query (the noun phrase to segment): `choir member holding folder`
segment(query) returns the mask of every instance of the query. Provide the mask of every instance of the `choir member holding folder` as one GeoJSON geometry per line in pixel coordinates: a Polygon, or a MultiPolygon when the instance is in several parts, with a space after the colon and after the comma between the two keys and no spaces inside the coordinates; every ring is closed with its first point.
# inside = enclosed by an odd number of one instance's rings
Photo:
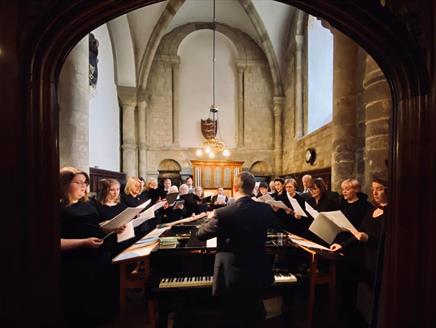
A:
{"type": "Polygon", "coordinates": [[[319,212],[325,212],[338,210],[338,204],[334,201],[327,197],[327,186],[322,178],[317,178],[313,180],[313,184],[309,187],[311,198],[307,201],[313,208],[319,212]]]}
{"type": "MultiPolygon", "coordinates": [[[[110,252],[104,247],[102,238],[111,231],[103,231],[99,224],[102,220],[95,207],[88,202],[88,191],[89,179],[88,174],[76,168],[68,167],[60,170],[61,209],[60,213],[61,227],[61,276],[63,308],[66,326],[95,326],[113,317],[117,309],[117,282],[111,262],[110,252]]],[[[119,227],[113,230],[119,231],[119,227]]]]}
{"type": "MultiPolygon", "coordinates": [[[[338,261],[337,270],[337,281],[340,310],[344,312],[342,316],[346,321],[346,326],[353,326],[353,314],[356,310],[357,287],[359,274],[359,262],[358,243],[352,243],[343,254],[345,255],[338,261]]],[[[371,204],[366,199],[366,197],[359,197],[360,185],[357,179],[346,179],[341,184],[342,198],[340,209],[354,227],[360,227],[363,219],[371,208],[371,204]]],[[[353,234],[349,231],[345,231],[339,233],[336,237],[334,243],[339,244],[346,241],[348,239],[353,238],[353,234]]],[[[336,247],[333,243],[332,248],[336,247]]]]}
{"type": "Polygon", "coordinates": [[[304,211],[305,205],[304,206],[305,201],[303,197],[297,193],[298,186],[296,180],[292,178],[285,180],[286,196],[283,201],[292,211],[287,211],[289,212],[285,229],[297,235],[304,236],[311,222],[307,215],[304,211]],[[294,199],[299,205],[295,204],[294,199]],[[291,204],[294,203],[295,205],[291,204]]]}
{"type": "MultiPolygon", "coordinates": [[[[97,199],[96,206],[100,216],[103,220],[107,221],[112,219],[125,210],[127,207],[120,199],[120,183],[114,179],[103,179],[99,181],[99,191],[97,194],[97,199]]],[[[106,243],[111,245],[111,257],[115,256],[128,247],[134,242],[132,241],[128,241],[118,242],[117,234],[112,234],[108,239],[106,243]]],[[[133,231],[133,224],[130,222],[120,227],[133,231]]]]}
{"type": "Polygon", "coordinates": [[[124,190],[123,201],[127,207],[136,207],[141,204],[148,200],[141,197],[142,193],[142,184],[140,179],[136,177],[129,177],[128,179],[124,190]]]}
{"type": "Polygon", "coordinates": [[[387,199],[387,181],[375,175],[372,182],[372,192],[374,207],[368,211],[367,215],[363,219],[359,231],[352,231],[354,236],[340,243],[333,244],[331,248],[333,251],[346,253],[350,246],[358,241],[361,248],[360,268],[357,296],[357,308],[362,316],[365,325],[370,326],[376,326],[378,322],[373,322],[376,318],[378,307],[378,299],[374,293],[375,290],[380,290],[381,276],[381,270],[383,261],[384,243],[384,223],[386,215],[387,199]]]}

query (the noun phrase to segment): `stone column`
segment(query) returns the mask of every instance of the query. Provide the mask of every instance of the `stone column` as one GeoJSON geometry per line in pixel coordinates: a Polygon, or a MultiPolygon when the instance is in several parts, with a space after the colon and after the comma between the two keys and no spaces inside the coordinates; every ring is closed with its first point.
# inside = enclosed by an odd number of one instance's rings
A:
{"type": "Polygon", "coordinates": [[[122,163],[123,165],[122,170],[129,176],[138,176],[138,149],[135,119],[136,95],[136,88],[126,87],[118,87],[118,94],[122,108],[122,136],[123,134],[122,143],[122,163]]]}
{"type": "Polygon", "coordinates": [[[284,97],[273,97],[273,104],[274,126],[274,151],[275,159],[274,157],[275,169],[275,175],[282,175],[282,116],[285,99],[284,97]]]}
{"type": "Polygon", "coordinates": [[[236,118],[238,123],[237,124],[238,129],[237,130],[237,148],[243,147],[245,142],[244,139],[244,126],[245,126],[244,122],[245,118],[244,113],[245,115],[244,96],[244,86],[245,88],[244,79],[245,79],[244,75],[246,67],[246,63],[241,61],[237,61],[238,79],[238,103],[237,116],[236,118]]]}
{"type": "Polygon", "coordinates": [[[89,173],[89,45],[88,36],[86,36],[74,47],[68,56],[62,68],[59,81],[59,143],[60,167],[69,166],[77,167],[89,173]]]}
{"type": "Polygon", "coordinates": [[[383,73],[375,61],[367,54],[366,61],[365,76],[363,81],[365,105],[365,185],[367,192],[370,186],[370,182],[374,173],[381,174],[386,178],[388,169],[387,163],[389,154],[389,129],[392,101],[389,86],[383,73]]]}
{"type": "Polygon", "coordinates": [[[146,113],[147,103],[145,95],[143,93],[139,93],[138,96],[138,139],[139,153],[138,151],[139,159],[139,176],[146,178],[147,174],[147,157],[146,134],[146,128],[147,130],[146,121],[146,113]]]}
{"type": "Polygon", "coordinates": [[[358,49],[357,44],[337,30],[333,30],[334,40],[333,106],[332,139],[333,139],[332,156],[332,165],[331,190],[340,190],[340,185],[343,180],[354,177],[356,172],[355,161],[355,157],[357,130],[356,76],[356,72],[358,49]]]}
{"type": "Polygon", "coordinates": [[[173,146],[178,147],[180,144],[179,139],[180,135],[179,130],[179,84],[180,76],[179,78],[180,56],[171,56],[170,60],[172,71],[172,97],[173,119],[173,146]]]}
{"type": "Polygon", "coordinates": [[[304,134],[304,120],[303,91],[303,55],[304,35],[296,35],[295,40],[296,44],[295,55],[295,138],[301,138],[304,134]]]}

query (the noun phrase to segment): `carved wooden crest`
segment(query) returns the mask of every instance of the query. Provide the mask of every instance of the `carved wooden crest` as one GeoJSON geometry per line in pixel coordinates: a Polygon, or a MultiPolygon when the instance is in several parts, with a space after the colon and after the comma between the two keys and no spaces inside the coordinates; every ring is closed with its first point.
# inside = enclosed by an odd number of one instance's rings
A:
{"type": "Polygon", "coordinates": [[[208,140],[210,139],[214,139],[216,136],[217,131],[218,127],[217,124],[218,124],[217,120],[213,120],[209,118],[205,120],[201,119],[201,131],[204,138],[208,140]]]}

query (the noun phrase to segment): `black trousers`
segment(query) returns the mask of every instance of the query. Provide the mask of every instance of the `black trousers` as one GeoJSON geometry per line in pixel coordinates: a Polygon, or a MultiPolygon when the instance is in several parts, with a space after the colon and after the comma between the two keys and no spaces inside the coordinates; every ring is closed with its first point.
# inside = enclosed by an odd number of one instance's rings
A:
{"type": "Polygon", "coordinates": [[[219,327],[263,327],[265,322],[265,308],[263,302],[263,293],[246,290],[244,291],[230,291],[221,296],[220,297],[221,314],[220,318],[219,327]]]}

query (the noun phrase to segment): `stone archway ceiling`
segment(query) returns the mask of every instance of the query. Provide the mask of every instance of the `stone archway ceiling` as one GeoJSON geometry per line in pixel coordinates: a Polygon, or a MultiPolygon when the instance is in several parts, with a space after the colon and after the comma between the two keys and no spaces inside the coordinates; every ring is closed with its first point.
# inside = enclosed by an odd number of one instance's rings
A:
{"type": "MultiPolygon", "coordinates": [[[[273,0],[216,0],[216,17],[218,22],[240,30],[249,35],[264,51],[269,63],[274,84],[274,96],[282,96],[281,72],[283,67],[283,61],[289,40],[289,34],[296,8],[273,0]]],[[[126,14],[130,29],[134,52],[138,88],[145,90],[151,65],[162,37],[167,33],[180,26],[194,22],[212,22],[212,16],[213,0],[170,0],[159,2],[126,14]]]]}

